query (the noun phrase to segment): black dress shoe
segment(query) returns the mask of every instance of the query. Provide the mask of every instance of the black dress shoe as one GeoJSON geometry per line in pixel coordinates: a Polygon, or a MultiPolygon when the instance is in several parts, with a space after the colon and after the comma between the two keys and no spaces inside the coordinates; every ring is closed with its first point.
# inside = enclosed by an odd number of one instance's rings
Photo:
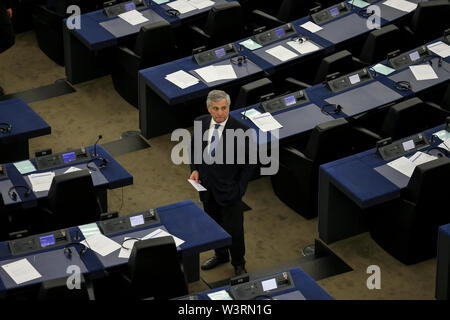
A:
{"type": "Polygon", "coordinates": [[[229,262],[229,259],[220,259],[215,255],[211,258],[210,258],[204,262],[201,266],[201,269],[204,270],[209,270],[215,268],[217,265],[229,262]]]}
{"type": "Polygon", "coordinates": [[[239,266],[234,266],[235,271],[235,275],[238,276],[243,274],[248,273],[244,266],[238,265],[239,266]]]}

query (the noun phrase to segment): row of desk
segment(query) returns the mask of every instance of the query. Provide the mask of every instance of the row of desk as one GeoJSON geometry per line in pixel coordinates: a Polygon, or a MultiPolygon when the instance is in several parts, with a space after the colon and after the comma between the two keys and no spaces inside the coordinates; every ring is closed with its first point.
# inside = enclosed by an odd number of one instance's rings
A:
{"type": "MultiPolygon", "coordinates": [[[[332,53],[346,42],[368,34],[372,30],[367,27],[367,19],[359,15],[360,8],[353,7],[350,12],[322,25],[322,30],[313,33],[302,27],[304,23],[310,21],[311,17],[305,17],[292,22],[296,33],[252,51],[243,46],[239,54],[247,56],[247,62],[240,65],[232,64],[238,79],[236,79],[207,83],[200,79],[199,83],[185,89],[181,89],[165,79],[165,75],[181,70],[191,73],[199,67],[191,56],[168,63],[139,71],[139,110],[140,128],[143,135],[148,138],[167,133],[178,127],[188,127],[192,125],[192,120],[198,115],[205,112],[204,100],[208,92],[213,89],[230,89],[264,76],[276,74],[281,69],[286,70],[315,57],[322,56],[332,53]],[[320,48],[316,52],[304,54],[298,54],[296,57],[283,62],[272,57],[265,51],[279,45],[283,46],[294,37],[305,36],[320,48]]],[[[383,4],[384,0],[373,3],[381,8],[379,19],[381,27],[407,16],[406,12],[391,8],[383,4]]],[[[231,64],[228,58],[214,63],[213,65],[231,64]]],[[[250,38],[245,38],[233,43],[237,48],[241,48],[240,43],[250,38]]],[[[411,2],[420,2],[416,0],[411,2]]]]}
{"type": "Polygon", "coordinates": [[[0,164],[10,162],[21,160],[29,158],[29,139],[49,134],[51,133],[51,126],[35,112],[30,106],[20,99],[11,99],[0,102],[0,120],[1,124],[0,137],[0,164]]]}
{"type": "MultiPolygon", "coordinates": [[[[65,63],[67,80],[73,84],[84,82],[103,75],[108,74],[110,69],[115,67],[111,63],[110,56],[111,50],[123,43],[139,32],[141,27],[147,23],[164,20],[170,23],[174,28],[205,16],[212,7],[194,10],[177,16],[171,15],[167,13],[168,8],[167,3],[160,5],[151,0],[151,5],[146,8],[138,10],[150,21],[133,26],[118,17],[109,18],[101,9],[96,11],[84,14],[80,16],[80,24],[81,28],[70,30],[64,22],[63,31],[65,63]]],[[[219,4],[227,2],[232,2],[237,0],[213,0],[214,4],[219,4]]]]}
{"type": "MultiPolygon", "coordinates": [[[[121,245],[125,237],[140,238],[159,228],[164,229],[173,235],[185,241],[178,249],[182,259],[187,277],[190,282],[199,280],[199,253],[231,244],[231,237],[201,209],[190,200],[188,200],[156,208],[160,222],[144,228],[138,226],[131,230],[108,235],[107,236],[121,245]]],[[[4,295],[15,290],[22,289],[39,284],[44,281],[67,277],[67,266],[76,265],[86,277],[97,278],[106,276],[104,271],[123,267],[128,263],[128,258],[118,258],[118,250],[104,257],[92,250],[88,250],[81,256],[79,246],[70,244],[73,253],[70,259],[64,254],[64,246],[54,246],[48,249],[44,249],[25,254],[12,255],[8,241],[0,242],[0,266],[26,258],[43,277],[18,285],[11,278],[4,270],[0,267],[0,294],[4,295]]],[[[85,239],[77,227],[77,226],[68,229],[72,240],[79,236],[79,242],[85,239]]]]}

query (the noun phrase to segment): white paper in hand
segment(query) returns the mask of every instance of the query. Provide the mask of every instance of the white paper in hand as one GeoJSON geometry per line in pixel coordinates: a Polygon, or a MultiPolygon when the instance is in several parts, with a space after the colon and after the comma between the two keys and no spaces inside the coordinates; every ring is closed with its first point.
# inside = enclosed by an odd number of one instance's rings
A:
{"type": "Polygon", "coordinates": [[[198,183],[194,180],[188,179],[188,182],[191,183],[192,186],[198,191],[207,191],[207,189],[200,184],[198,183]]]}

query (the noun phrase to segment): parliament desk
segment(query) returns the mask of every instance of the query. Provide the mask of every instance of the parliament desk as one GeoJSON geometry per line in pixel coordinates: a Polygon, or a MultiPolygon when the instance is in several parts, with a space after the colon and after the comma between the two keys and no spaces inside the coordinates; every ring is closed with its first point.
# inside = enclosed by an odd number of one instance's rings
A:
{"type": "MultiPolygon", "coordinates": [[[[195,117],[206,112],[205,101],[208,92],[213,89],[221,89],[232,93],[244,84],[252,81],[263,76],[276,75],[297,65],[302,65],[310,59],[328,54],[335,51],[338,45],[348,41],[352,41],[369,33],[372,29],[368,28],[366,24],[368,19],[358,15],[360,8],[354,7],[347,13],[321,26],[323,30],[313,33],[300,26],[309,21],[311,17],[306,17],[292,22],[295,32],[288,36],[284,35],[256,50],[251,50],[241,44],[250,38],[248,37],[233,43],[240,50],[237,54],[247,56],[247,62],[239,65],[233,64],[230,58],[216,60],[208,65],[218,65],[231,64],[238,78],[207,83],[192,71],[201,67],[193,61],[193,57],[188,57],[164,64],[139,71],[139,126],[144,137],[149,138],[168,133],[177,128],[183,128],[191,126],[195,117]],[[180,70],[187,72],[197,77],[199,83],[183,89],[167,80],[164,76],[180,70]],[[315,51],[300,54],[287,44],[295,37],[305,37],[319,48],[315,51]],[[265,51],[279,46],[295,52],[295,56],[285,60],[278,59],[265,51]]],[[[380,25],[383,26],[407,15],[406,12],[388,7],[381,12],[380,25]]],[[[304,111],[305,114],[316,113],[309,107],[308,112],[304,111]]],[[[319,122],[325,119],[320,117],[319,122]]]]}
{"type": "Polygon", "coordinates": [[[437,300],[450,300],[450,223],[439,227],[438,236],[437,268],[436,277],[436,290],[435,295],[437,300]]]}
{"type": "MultiPolygon", "coordinates": [[[[319,187],[318,220],[319,238],[328,244],[368,231],[367,226],[364,220],[364,209],[395,199],[399,198],[402,190],[407,186],[409,178],[386,165],[389,161],[383,160],[377,153],[376,148],[319,166],[319,187]]],[[[436,138],[439,142],[430,142],[432,134],[444,129],[444,125],[424,131],[424,135],[433,147],[443,142],[436,138]]],[[[420,151],[428,151],[429,146],[420,151]]],[[[407,158],[416,152],[405,155],[407,158]]]]}
{"type": "MultiPolygon", "coordinates": [[[[307,274],[302,269],[297,267],[284,271],[289,272],[294,286],[283,290],[280,288],[276,292],[273,290],[263,292],[264,296],[256,297],[255,300],[266,300],[270,298],[276,300],[335,300],[307,274]]],[[[190,297],[194,297],[198,300],[212,300],[208,295],[224,290],[230,293],[230,285],[218,288],[217,288],[192,295],[190,297]]],[[[254,281],[260,283],[265,280],[269,280],[269,281],[279,274],[269,275],[263,277],[259,277],[255,279],[250,279],[250,282],[254,281]]],[[[179,300],[188,300],[188,296],[179,298],[179,300]]]]}
{"type": "MultiPolygon", "coordinates": [[[[409,67],[396,70],[387,76],[370,71],[374,79],[354,85],[349,88],[336,93],[331,90],[324,84],[320,84],[304,89],[309,101],[307,102],[300,101],[279,111],[275,111],[271,114],[282,126],[278,132],[278,140],[283,140],[293,138],[308,132],[318,124],[339,118],[351,118],[388,105],[400,102],[422,92],[450,82],[450,58],[443,59],[439,64],[439,57],[431,56],[415,64],[422,64],[431,62],[431,66],[438,77],[437,79],[423,80],[417,81],[409,67]],[[336,114],[329,114],[322,112],[321,107],[327,104],[333,104],[342,106],[342,111],[336,114]],[[411,85],[411,90],[402,91],[396,88],[396,81],[408,81],[411,85]]],[[[272,134],[268,133],[265,139],[260,137],[262,133],[258,128],[245,114],[250,113],[252,109],[264,114],[261,103],[231,111],[230,115],[237,120],[244,123],[256,131],[258,145],[271,141],[272,134]]],[[[282,99],[292,97],[293,93],[283,95],[282,99]]],[[[443,40],[441,38],[427,44],[427,45],[443,40]]],[[[381,61],[382,64],[387,65],[387,61],[381,61]]],[[[370,65],[369,69],[374,68],[370,65]]]]}
{"type": "MultiPolygon", "coordinates": [[[[156,208],[160,219],[159,223],[144,227],[137,226],[130,230],[109,235],[107,236],[121,245],[125,237],[142,237],[160,228],[185,241],[177,249],[181,256],[184,266],[188,281],[199,281],[199,253],[231,244],[231,237],[200,208],[192,200],[187,200],[156,208]]],[[[89,248],[84,254],[80,254],[80,245],[69,244],[73,253],[70,259],[64,254],[64,246],[55,246],[37,251],[31,254],[13,255],[10,250],[8,242],[0,242],[0,266],[23,259],[27,259],[39,273],[42,277],[19,284],[15,283],[2,267],[0,267],[0,294],[7,295],[26,290],[31,290],[44,281],[70,276],[67,270],[69,266],[78,266],[81,273],[91,279],[97,279],[105,276],[105,271],[109,272],[113,270],[118,271],[124,269],[128,262],[128,258],[119,258],[117,250],[103,257],[89,248]]],[[[77,226],[68,229],[72,240],[78,239],[74,242],[84,241],[84,237],[77,226]]],[[[100,222],[96,223],[100,226],[100,222]]]]}
{"type": "MultiPolygon", "coordinates": [[[[114,66],[111,61],[111,53],[118,45],[126,43],[131,37],[135,37],[139,32],[141,27],[146,24],[164,20],[170,23],[172,27],[178,27],[180,25],[205,16],[211,7],[195,10],[176,16],[169,15],[166,11],[168,8],[167,3],[160,5],[151,0],[151,4],[146,8],[138,9],[149,21],[136,25],[132,25],[118,17],[109,17],[101,10],[83,14],[80,17],[80,28],[71,30],[67,28],[66,19],[63,23],[63,31],[65,64],[67,80],[73,84],[80,83],[86,81],[108,74],[114,66]]],[[[236,0],[212,0],[217,4],[234,1],[236,0]]]]}
{"type": "MultiPolygon", "coordinates": [[[[107,189],[113,189],[122,187],[133,184],[133,178],[128,171],[124,168],[105,150],[101,146],[97,145],[96,151],[101,158],[107,159],[108,162],[105,168],[98,168],[102,164],[100,160],[90,161],[82,161],[75,164],[63,163],[45,170],[38,170],[28,173],[33,174],[52,171],[57,175],[62,174],[71,167],[75,167],[79,169],[90,169],[94,187],[99,197],[103,212],[107,212],[107,189]]],[[[0,194],[3,200],[4,210],[7,212],[17,208],[28,209],[36,207],[39,201],[47,199],[48,191],[31,192],[28,196],[26,192],[25,188],[18,188],[14,191],[18,194],[16,199],[11,198],[9,190],[14,186],[27,186],[32,189],[28,174],[21,174],[14,163],[7,163],[5,166],[7,173],[7,177],[0,177],[0,194]]],[[[89,154],[93,154],[94,149],[93,145],[86,148],[89,154]]],[[[35,157],[29,161],[37,168],[35,157]]]]}
{"type": "Polygon", "coordinates": [[[0,102],[0,122],[5,124],[0,124],[0,164],[10,162],[22,160],[29,158],[29,139],[49,134],[51,133],[51,126],[46,122],[26,103],[20,99],[11,99],[0,102]]]}

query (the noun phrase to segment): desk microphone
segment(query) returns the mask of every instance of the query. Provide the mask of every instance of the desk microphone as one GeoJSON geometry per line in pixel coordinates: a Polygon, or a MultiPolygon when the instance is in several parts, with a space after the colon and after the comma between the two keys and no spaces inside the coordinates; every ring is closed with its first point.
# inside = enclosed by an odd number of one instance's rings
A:
{"type": "Polygon", "coordinates": [[[100,140],[102,139],[102,135],[99,135],[97,140],[94,145],[94,152],[93,156],[96,157],[98,157],[97,151],[96,148],[97,150],[97,145],[100,140]]]}

